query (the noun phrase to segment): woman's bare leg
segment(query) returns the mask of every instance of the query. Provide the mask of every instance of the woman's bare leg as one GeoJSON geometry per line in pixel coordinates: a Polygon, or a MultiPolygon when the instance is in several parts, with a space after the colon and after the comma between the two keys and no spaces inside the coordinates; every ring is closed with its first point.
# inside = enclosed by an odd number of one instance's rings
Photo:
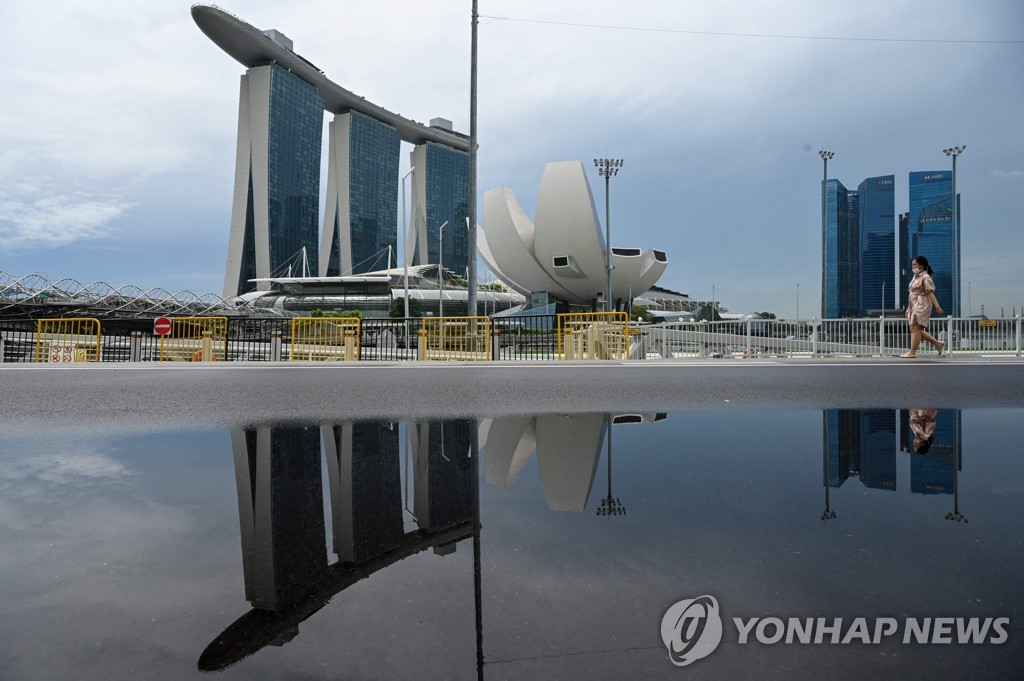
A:
{"type": "Polygon", "coordinates": [[[922,338],[923,326],[916,324],[910,324],[911,336],[911,343],[909,351],[900,357],[914,357],[920,345],[922,338]]]}
{"type": "Polygon", "coordinates": [[[922,328],[921,337],[926,340],[933,345],[941,355],[944,345],[944,343],[938,340],[922,328]]]}

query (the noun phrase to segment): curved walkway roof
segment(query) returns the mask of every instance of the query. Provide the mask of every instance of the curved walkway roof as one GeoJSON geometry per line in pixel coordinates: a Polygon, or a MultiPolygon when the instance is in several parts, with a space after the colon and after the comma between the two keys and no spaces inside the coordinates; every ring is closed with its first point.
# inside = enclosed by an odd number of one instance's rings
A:
{"type": "Polygon", "coordinates": [[[213,42],[247,68],[275,62],[318,89],[324,99],[325,109],[335,114],[356,111],[393,126],[402,140],[415,144],[431,141],[469,152],[469,137],[451,131],[422,124],[387,110],[340,86],[328,79],[325,74],[306,59],[272,39],[262,31],[216,6],[197,4],[191,7],[191,15],[198,26],[213,42]]]}

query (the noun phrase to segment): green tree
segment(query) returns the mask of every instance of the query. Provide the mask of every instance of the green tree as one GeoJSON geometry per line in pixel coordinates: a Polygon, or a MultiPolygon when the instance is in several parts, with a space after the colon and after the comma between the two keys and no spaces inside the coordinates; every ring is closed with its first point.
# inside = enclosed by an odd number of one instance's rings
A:
{"type": "Polygon", "coordinates": [[[777,318],[776,314],[770,312],[764,311],[766,312],[761,312],[757,313],[760,314],[763,318],[768,319],[777,319],[777,318]]]}
{"type": "Polygon", "coordinates": [[[645,306],[633,305],[631,310],[630,321],[640,321],[649,322],[653,318],[645,306]]]}
{"type": "MultiPolygon", "coordinates": [[[[395,318],[405,317],[405,297],[399,297],[394,299],[389,310],[389,316],[395,318]]],[[[421,307],[419,299],[413,298],[409,298],[409,312],[411,317],[422,317],[421,307]]]]}

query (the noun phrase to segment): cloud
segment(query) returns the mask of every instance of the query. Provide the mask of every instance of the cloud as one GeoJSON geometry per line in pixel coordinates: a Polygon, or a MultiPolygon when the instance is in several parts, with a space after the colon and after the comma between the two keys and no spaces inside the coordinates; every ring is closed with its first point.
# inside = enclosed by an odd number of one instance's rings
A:
{"type": "Polygon", "coordinates": [[[15,196],[9,196],[6,192],[0,193],[0,250],[7,252],[43,248],[53,248],[84,240],[96,239],[108,235],[112,230],[112,223],[129,209],[130,204],[115,197],[100,197],[87,194],[40,196],[43,192],[37,190],[27,191],[29,187],[24,184],[15,196]]]}
{"type": "Polygon", "coordinates": [[[1011,170],[1009,171],[996,169],[991,171],[991,177],[1004,178],[1015,180],[1024,179],[1024,171],[1020,170],[1011,170]]]}

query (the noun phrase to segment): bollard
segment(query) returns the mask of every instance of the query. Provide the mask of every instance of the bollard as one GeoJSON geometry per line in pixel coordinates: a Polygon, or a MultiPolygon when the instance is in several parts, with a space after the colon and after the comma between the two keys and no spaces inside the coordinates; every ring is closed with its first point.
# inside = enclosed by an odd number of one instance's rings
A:
{"type": "Polygon", "coordinates": [[[210,331],[204,331],[201,346],[202,353],[201,358],[203,362],[213,361],[212,340],[212,335],[210,331]]]}
{"type": "Polygon", "coordinates": [[[346,331],[345,334],[344,345],[342,357],[342,361],[352,361],[357,360],[355,348],[355,334],[351,331],[346,331]]]}
{"type": "Polygon", "coordinates": [[[818,356],[818,324],[816,319],[812,318],[811,322],[811,326],[812,356],[818,356]]]}
{"type": "Polygon", "coordinates": [[[134,331],[131,334],[129,348],[129,362],[138,362],[142,361],[142,332],[134,331]]]}
{"type": "MultiPolygon", "coordinates": [[[[1022,319],[1019,314],[1016,319],[1016,355],[1019,359],[1021,357],[1022,349],[1022,319]]],[[[2,348],[2,343],[0,343],[0,348],[2,348]]]]}
{"type": "Polygon", "coordinates": [[[879,335],[879,343],[880,355],[885,355],[885,318],[883,314],[880,318],[879,335]]]}
{"type": "Polygon", "coordinates": [[[270,352],[270,361],[278,362],[281,361],[282,349],[282,335],[281,331],[271,331],[270,352]]]}
{"type": "Polygon", "coordinates": [[[498,359],[500,352],[500,333],[496,330],[491,333],[490,361],[495,361],[498,359]]]}
{"type": "Polygon", "coordinates": [[[426,332],[423,328],[418,332],[419,342],[419,357],[421,361],[426,359],[426,332]]]}

